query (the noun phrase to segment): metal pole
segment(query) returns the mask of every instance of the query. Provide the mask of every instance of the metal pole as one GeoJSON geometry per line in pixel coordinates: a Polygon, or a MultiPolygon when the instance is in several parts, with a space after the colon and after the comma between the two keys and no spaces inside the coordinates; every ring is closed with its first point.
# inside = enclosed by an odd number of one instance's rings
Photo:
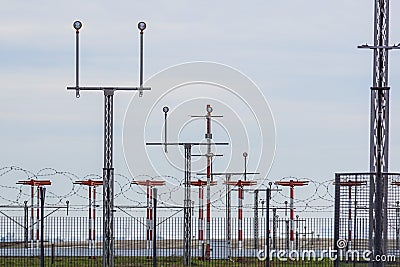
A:
{"type": "Polygon", "coordinates": [[[352,223],[351,202],[351,188],[353,187],[349,186],[349,190],[348,195],[349,195],[348,200],[348,234],[348,241],[347,245],[348,245],[347,249],[350,250],[352,249],[352,228],[352,223]]]}
{"type": "Polygon", "coordinates": [[[400,236],[399,219],[399,201],[397,201],[396,204],[396,229],[395,227],[396,231],[396,249],[399,250],[400,248],[399,244],[400,240],[400,236]]]}
{"type": "Polygon", "coordinates": [[[185,188],[184,203],[184,256],[184,266],[191,266],[191,200],[190,191],[191,169],[191,144],[184,144],[185,152],[185,180],[184,184],[185,188]]]}
{"type": "Polygon", "coordinates": [[[40,228],[39,224],[40,226],[40,186],[38,186],[37,189],[37,200],[36,217],[36,245],[37,249],[39,246],[39,242],[40,238],[39,234],[40,228]]]}
{"type": "Polygon", "coordinates": [[[296,215],[296,225],[295,240],[295,244],[296,250],[299,250],[299,215],[296,215]]]}
{"type": "Polygon", "coordinates": [[[201,185],[199,185],[199,209],[198,228],[198,238],[199,242],[200,260],[204,260],[204,224],[203,226],[204,218],[204,187],[201,185]]]}
{"type": "Polygon", "coordinates": [[[113,151],[113,98],[114,90],[104,90],[105,99],[104,120],[104,150],[103,187],[103,220],[104,224],[103,229],[103,267],[114,267],[114,243],[113,226],[114,217],[113,213],[114,209],[114,196],[113,192],[114,186],[113,157],[112,153],[113,151]]]}
{"type": "MultiPolygon", "coordinates": [[[[357,227],[357,191],[357,187],[355,187],[354,194],[354,208],[353,225],[353,240],[354,238],[353,245],[353,250],[359,249],[358,248],[357,242],[358,244],[359,242],[357,227]]],[[[356,174],[355,180],[357,183],[357,176],[356,174]]],[[[355,267],[355,262],[354,265],[355,267]]]]}
{"type": "Polygon", "coordinates": [[[44,214],[45,196],[46,188],[42,187],[40,187],[40,191],[41,209],[41,230],[40,251],[41,249],[40,258],[40,266],[43,267],[45,266],[44,247],[44,214]]]}
{"type": "Polygon", "coordinates": [[[92,235],[93,239],[93,247],[97,246],[96,245],[96,186],[94,186],[93,189],[93,231],[92,235]]]}
{"type": "Polygon", "coordinates": [[[273,229],[272,244],[272,248],[275,249],[276,249],[277,233],[277,209],[275,208],[273,208],[273,229]]]}
{"type": "Polygon", "coordinates": [[[211,199],[210,201],[211,195],[211,163],[212,159],[211,154],[211,142],[212,138],[211,127],[211,113],[212,109],[210,105],[207,105],[207,109],[206,124],[207,131],[205,135],[207,142],[207,196],[207,200],[206,209],[207,213],[206,226],[206,260],[210,259],[210,237],[211,211],[211,199]]]}
{"type": "Polygon", "coordinates": [[[89,219],[89,223],[88,246],[90,250],[92,246],[92,196],[91,187],[89,184],[88,188],[89,206],[89,215],[88,213],[89,219]]]}
{"type": "Polygon", "coordinates": [[[169,107],[168,106],[164,106],[163,108],[164,116],[164,152],[167,153],[168,153],[167,136],[167,114],[169,110],[169,107]]]}
{"type": "Polygon", "coordinates": [[[244,179],[246,182],[247,178],[247,156],[248,156],[247,152],[245,152],[243,153],[244,161],[244,179]]]}
{"type": "Polygon", "coordinates": [[[55,258],[54,260],[55,249],[55,246],[53,242],[51,245],[51,265],[55,264],[54,263],[55,258]]]}
{"type": "Polygon", "coordinates": [[[24,243],[25,248],[28,248],[28,234],[29,236],[28,231],[28,209],[27,202],[29,201],[24,201],[24,243]]]}
{"type": "MultiPolygon", "coordinates": [[[[374,15],[374,46],[363,45],[358,47],[373,49],[374,54],[373,75],[373,85],[371,92],[370,137],[370,172],[377,175],[371,175],[370,181],[369,238],[369,249],[373,251],[373,256],[382,255],[386,252],[387,240],[387,181],[382,174],[388,171],[389,163],[389,112],[388,61],[388,50],[392,48],[398,48],[395,46],[389,48],[389,0],[375,0],[374,15]]],[[[384,262],[373,262],[368,265],[379,266],[385,266],[384,262]]]]}
{"type": "MultiPolygon", "coordinates": [[[[354,238],[353,245],[353,249],[356,250],[358,246],[357,247],[357,243],[359,243],[359,239],[357,238],[358,234],[357,227],[357,197],[355,196],[354,204],[354,208],[353,231],[353,240],[354,238]]],[[[357,189],[355,189],[355,194],[356,196],[357,189]]]]}
{"type": "Polygon", "coordinates": [[[30,222],[31,232],[31,249],[33,249],[34,245],[34,213],[34,187],[35,186],[31,185],[31,218],[30,222]]]}
{"type": "Polygon", "coordinates": [[[289,224],[289,220],[285,219],[285,223],[286,237],[286,248],[288,255],[290,251],[290,233],[289,224]]]}
{"type": "MultiPolygon", "coordinates": [[[[335,196],[334,215],[334,251],[338,251],[339,247],[338,249],[337,243],[339,239],[340,221],[340,176],[339,174],[335,174],[335,196]]],[[[334,267],[338,267],[339,265],[339,259],[337,256],[334,261],[334,267]]]]}
{"type": "Polygon", "coordinates": [[[157,223],[157,188],[152,188],[153,198],[153,233],[152,231],[153,237],[153,267],[157,267],[157,235],[156,231],[157,223]]]}
{"type": "Polygon", "coordinates": [[[143,31],[140,31],[140,82],[139,84],[141,88],[143,85],[143,31]]]}
{"type": "Polygon", "coordinates": [[[76,63],[76,96],[78,99],[80,96],[79,91],[78,87],[79,89],[79,30],[76,30],[76,63]]]}
{"type": "Polygon", "coordinates": [[[148,211],[149,226],[148,230],[149,246],[149,251],[151,248],[151,243],[153,236],[153,222],[154,218],[153,215],[154,207],[152,204],[152,199],[157,196],[153,196],[153,188],[152,186],[148,186],[149,194],[149,206],[150,204],[148,211]]]}
{"type": "Polygon", "coordinates": [[[254,249],[257,250],[258,250],[258,245],[259,227],[258,208],[258,193],[259,193],[257,189],[255,190],[254,191],[254,249]]]}
{"type": "Polygon", "coordinates": [[[289,223],[287,215],[287,208],[288,202],[286,201],[284,202],[285,206],[285,232],[286,230],[285,235],[285,240],[286,238],[285,244],[286,242],[286,247],[285,249],[289,252],[290,235],[289,232],[289,223]]]}
{"type": "Polygon", "coordinates": [[[150,209],[151,205],[150,202],[154,200],[151,198],[150,197],[150,193],[149,191],[151,190],[149,185],[147,185],[146,188],[146,202],[147,200],[146,207],[147,205],[146,210],[146,247],[149,254],[150,246],[150,227],[151,229],[150,222],[150,209]]]}
{"type": "MultiPolygon", "coordinates": [[[[377,151],[376,174],[376,187],[375,210],[375,233],[374,248],[375,256],[379,255],[383,255],[383,231],[384,229],[382,224],[382,220],[383,212],[382,213],[383,205],[383,199],[384,195],[383,191],[384,187],[383,185],[382,166],[382,132],[383,134],[382,127],[382,92],[378,91],[378,115],[377,138],[377,151]]],[[[384,264],[378,264],[378,266],[382,266],[384,264]]]]}
{"type": "Polygon", "coordinates": [[[266,195],[266,253],[266,262],[265,266],[268,267],[270,266],[270,262],[269,264],[270,258],[270,238],[269,219],[269,212],[270,204],[271,190],[272,189],[268,188],[266,190],[267,197],[266,195]]]}
{"type": "Polygon", "coordinates": [[[164,112],[164,144],[165,142],[164,149],[165,153],[167,153],[168,152],[167,147],[168,147],[166,143],[167,143],[167,112],[164,112]]]}
{"type": "Polygon", "coordinates": [[[289,248],[291,252],[294,248],[294,186],[291,186],[290,189],[290,246],[289,248]]]}
{"type": "Polygon", "coordinates": [[[226,226],[226,230],[227,246],[228,256],[227,254],[228,260],[231,256],[231,196],[230,187],[228,183],[230,181],[231,175],[232,174],[226,174],[226,219],[227,221],[226,226]]]}
{"type": "MultiPolygon", "coordinates": [[[[261,203],[262,207],[262,211],[264,210],[265,199],[264,201],[262,198],[261,203]]],[[[264,212],[262,212],[262,218],[263,216],[264,218],[264,212]]]]}
{"type": "Polygon", "coordinates": [[[242,243],[243,233],[242,228],[243,210],[242,212],[243,204],[243,200],[244,194],[243,187],[240,180],[238,182],[238,243],[239,255],[238,259],[241,260],[242,254],[242,243]]]}

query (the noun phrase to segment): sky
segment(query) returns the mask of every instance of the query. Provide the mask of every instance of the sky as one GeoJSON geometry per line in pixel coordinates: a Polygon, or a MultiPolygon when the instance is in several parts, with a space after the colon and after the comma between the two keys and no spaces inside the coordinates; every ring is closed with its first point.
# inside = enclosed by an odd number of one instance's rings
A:
{"type": "MultiPolygon", "coordinates": [[[[335,172],[360,172],[369,170],[369,133],[370,87],[372,83],[372,51],[356,49],[357,45],[373,42],[373,1],[349,0],[327,1],[316,0],[302,1],[289,0],[275,1],[201,1],[197,2],[179,1],[78,1],[1,1],[0,32],[0,73],[2,88],[0,116],[1,129],[0,148],[0,167],[18,166],[34,173],[46,167],[73,173],[80,177],[93,173],[100,175],[103,164],[103,95],[99,92],[82,92],[79,99],[65,87],[75,85],[75,34],[71,24],[78,19],[84,23],[80,36],[81,85],[138,86],[138,21],[146,20],[144,76],[147,79],[172,66],[195,61],[215,62],[238,70],[256,84],[268,103],[274,119],[276,148],[274,161],[266,179],[273,181],[291,176],[321,182],[333,179],[335,172]]],[[[391,87],[391,109],[389,170],[395,172],[400,158],[400,125],[396,123],[400,108],[399,80],[400,55],[394,50],[390,55],[389,83],[391,87]]],[[[117,92],[114,98],[114,163],[116,172],[129,176],[130,169],[124,158],[123,131],[125,115],[133,94],[128,92],[117,92]]],[[[400,3],[391,1],[390,44],[400,41],[399,22],[400,3]]],[[[16,177],[0,176],[3,185],[13,185],[16,177]]],[[[192,111],[197,114],[204,112],[205,105],[199,103],[192,111]]],[[[53,190],[63,192],[62,183],[53,190]]],[[[249,168],[258,167],[249,161],[249,168]]]]}

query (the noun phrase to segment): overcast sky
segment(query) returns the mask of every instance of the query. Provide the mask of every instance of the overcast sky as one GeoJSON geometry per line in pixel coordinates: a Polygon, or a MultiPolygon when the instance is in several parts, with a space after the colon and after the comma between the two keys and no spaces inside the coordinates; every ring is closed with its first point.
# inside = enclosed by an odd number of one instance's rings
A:
{"type": "MultiPolygon", "coordinates": [[[[0,72],[2,89],[0,115],[1,130],[0,147],[0,166],[17,165],[33,172],[49,167],[82,175],[101,172],[103,164],[103,97],[102,93],[82,92],[80,100],[75,98],[75,93],[66,90],[66,86],[74,86],[74,51],[75,34],[71,24],[77,19],[83,22],[81,33],[81,85],[105,85],[136,86],[138,82],[138,38],[137,21],[144,20],[148,25],[145,34],[145,79],[170,66],[191,61],[209,61],[225,64],[241,71],[258,85],[269,104],[275,120],[276,134],[276,155],[268,179],[277,180],[287,176],[304,177],[322,182],[333,178],[336,171],[368,171],[370,90],[372,82],[372,51],[356,49],[357,44],[372,43],[373,17],[373,1],[357,0],[322,1],[318,0],[301,1],[293,0],[271,1],[112,1],[1,1],[0,32],[0,72]]],[[[397,118],[400,111],[400,78],[400,55],[395,51],[390,54],[389,83],[391,87],[390,170],[397,171],[400,158],[400,128],[397,118]]],[[[115,172],[129,175],[122,150],[122,128],[124,118],[132,93],[121,92],[115,95],[115,172]]],[[[391,43],[400,42],[400,16],[395,16],[400,10],[399,1],[391,1],[391,43]]],[[[14,180],[1,182],[13,184],[14,180]]]]}

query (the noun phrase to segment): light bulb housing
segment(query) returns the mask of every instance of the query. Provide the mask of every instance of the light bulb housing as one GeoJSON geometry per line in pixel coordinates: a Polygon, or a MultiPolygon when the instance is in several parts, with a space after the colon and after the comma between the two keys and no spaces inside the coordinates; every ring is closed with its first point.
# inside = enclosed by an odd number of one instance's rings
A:
{"type": "Polygon", "coordinates": [[[138,23],[138,28],[142,33],[146,28],[146,23],[142,21],[138,23]]]}
{"type": "Polygon", "coordinates": [[[210,113],[213,111],[213,108],[210,106],[207,106],[206,110],[209,114],[210,113]]]}
{"type": "Polygon", "coordinates": [[[166,113],[169,111],[169,107],[165,106],[164,108],[163,106],[163,112],[166,113]]]}
{"type": "Polygon", "coordinates": [[[247,152],[243,152],[243,157],[247,158],[246,157],[248,156],[248,153],[247,152]]]}
{"type": "Polygon", "coordinates": [[[82,23],[79,21],[75,21],[73,24],[74,29],[77,31],[79,31],[82,27],[82,23]]]}

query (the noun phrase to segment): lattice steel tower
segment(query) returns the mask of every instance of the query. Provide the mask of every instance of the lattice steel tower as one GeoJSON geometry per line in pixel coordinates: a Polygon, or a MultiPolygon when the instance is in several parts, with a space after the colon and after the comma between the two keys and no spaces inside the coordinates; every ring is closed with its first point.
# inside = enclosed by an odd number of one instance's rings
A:
{"type": "Polygon", "coordinates": [[[83,24],[79,21],[74,21],[73,26],[76,31],[76,62],[75,71],[76,85],[74,86],[67,87],[68,90],[76,90],[76,97],[79,98],[81,90],[92,91],[103,91],[104,95],[104,156],[103,179],[103,261],[102,263],[103,267],[114,267],[114,181],[113,154],[113,98],[116,91],[126,90],[127,91],[139,91],[139,96],[141,96],[144,90],[150,90],[150,87],[143,87],[143,32],[146,28],[146,22],[138,22],[138,28],[140,31],[140,87],[125,87],[107,86],[83,87],[79,85],[79,34],[83,24]]]}
{"type": "Polygon", "coordinates": [[[398,45],[389,47],[389,0],[375,0],[374,19],[374,43],[372,46],[368,45],[362,45],[358,47],[372,49],[374,54],[373,75],[373,85],[371,89],[370,140],[370,172],[376,174],[370,176],[370,199],[369,218],[370,222],[369,239],[369,246],[374,255],[382,255],[386,252],[387,242],[387,215],[388,183],[386,174],[389,168],[388,156],[389,158],[389,98],[388,73],[388,51],[392,49],[399,49],[398,45]]]}

